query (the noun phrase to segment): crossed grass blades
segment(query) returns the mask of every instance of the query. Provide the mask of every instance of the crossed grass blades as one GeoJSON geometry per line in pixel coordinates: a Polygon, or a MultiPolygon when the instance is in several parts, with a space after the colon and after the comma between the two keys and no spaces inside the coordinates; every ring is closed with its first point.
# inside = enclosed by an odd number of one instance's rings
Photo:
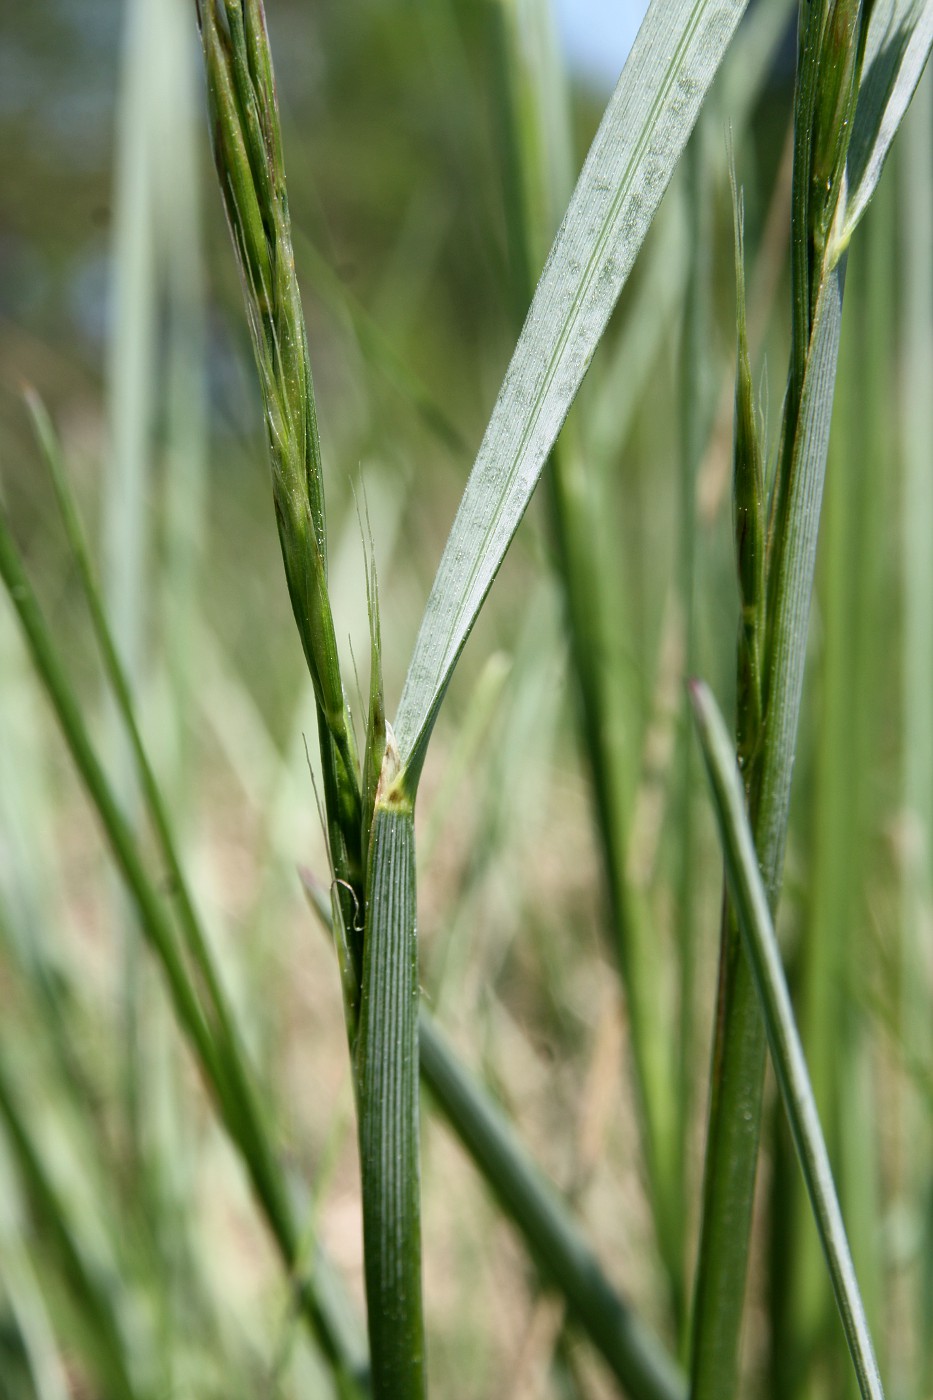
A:
{"type": "MultiPolygon", "coordinates": [[[[234,1017],[188,890],[169,820],[142,743],[49,423],[35,400],[32,410],[157,841],[178,898],[172,911],[150,876],[92,745],[70,683],[4,522],[0,535],[0,565],[39,671],[101,820],[222,1121],[240,1153],[302,1307],[344,1396],[416,1397],[425,1390],[420,1248],[418,1080],[420,1071],[548,1277],[631,1395],[673,1400],[688,1388],[677,1367],[610,1288],[560,1205],[542,1184],[512,1135],[418,1009],[413,804],[431,731],[457,659],[542,471],[745,5],[655,1],[591,150],[534,298],[431,593],[393,732],[384,715],[377,585],[370,546],[366,580],[371,642],[371,683],[361,756],[350,720],[328,591],[323,479],[308,348],[295,271],[282,148],[264,12],[260,0],[205,0],[198,6],[217,171],[240,271],[263,402],[276,518],[289,593],[314,691],[332,881],[326,918],[337,949],[359,1124],[370,1364],[345,1328],[324,1261],[307,1268],[290,1194],[234,1017]]],[[[881,1385],[774,942],[773,915],[780,887],[848,248],[927,57],[933,32],[930,4],[814,0],[800,7],[793,139],[791,361],[774,471],[754,405],[746,330],[742,204],[735,198],[738,338],[733,499],[740,605],[736,748],[741,777],[708,693],[694,692],[734,902],[725,913],[699,1261],[692,1324],[685,1303],[678,1142],[658,1093],[656,1045],[627,917],[617,917],[616,950],[630,1005],[635,1068],[651,1202],[681,1344],[691,1335],[689,1389],[694,1398],[735,1393],[767,1032],[863,1396],[879,1397],[881,1385]]],[[[85,1322],[107,1383],[119,1395],[145,1394],[118,1315],[88,1269],[15,1092],[0,1077],[0,1106],[24,1177],[52,1221],[63,1268],[86,1297],[85,1322]]],[[[571,477],[554,461],[556,516],[571,632],[591,583],[574,557],[571,477]]],[[[526,210],[515,221],[527,301],[536,234],[526,210]]],[[[606,863],[618,862],[617,839],[599,802],[599,743],[591,745],[599,820],[607,821],[606,863]]],[[[529,174],[534,145],[517,124],[510,132],[519,172],[529,174]]],[[[584,678],[584,715],[594,734],[602,723],[598,686],[584,678]]],[[[627,904],[618,869],[606,872],[621,912],[627,904]]]]}

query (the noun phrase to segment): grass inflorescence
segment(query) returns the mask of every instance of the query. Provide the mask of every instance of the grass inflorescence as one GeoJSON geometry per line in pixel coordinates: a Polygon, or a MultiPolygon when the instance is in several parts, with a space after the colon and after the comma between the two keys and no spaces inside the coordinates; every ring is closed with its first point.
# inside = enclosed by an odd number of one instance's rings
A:
{"type": "MultiPolygon", "coordinates": [[[[922,1311],[930,1181],[906,1149],[929,1138],[930,1064],[920,951],[931,905],[930,802],[923,375],[930,359],[930,102],[924,102],[902,167],[905,273],[887,266],[896,187],[882,187],[866,240],[855,238],[933,43],[930,0],[783,0],[653,0],[573,184],[584,97],[567,83],[552,15],[535,0],[427,7],[425,65],[383,26],[409,25],[406,9],[313,18],[325,57],[304,166],[320,174],[313,232],[295,230],[264,0],[167,0],[158,14],[133,0],[120,164],[118,365],[112,368],[114,455],[105,486],[105,588],[52,414],[27,390],[28,419],[53,487],[41,530],[54,513],[68,585],[45,605],[18,536],[22,503],[0,514],[0,570],[26,650],[0,634],[11,694],[27,694],[29,658],[121,880],[116,992],[74,973],[50,929],[69,903],[28,809],[46,781],[31,747],[0,731],[0,812],[13,833],[0,850],[0,970],[12,1022],[0,1037],[1,1173],[11,1206],[0,1211],[0,1372],[18,1400],[62,1400],[71,1390],[134,1399],[175,1392],[420,1400],[427,1394],[626,1394],[638,1400],[829,1397],[927,1394],[933,1358],[922,1311]],[[197,18],[210,137],[258,387],[279,549],[299,646],[253,690],[231,657],[264,627],[240,550],[232,571],[237,627],[209,620],[227,533],[239,509],[253,550],[263,536],[228,442],[213,532],[204,498],[205,308],[178,309],[200,295],[192,159],[174,217],[160,133],[179,129],[141,100],[171,74],[197,18]],[[248,795],[272,859],[300,860],[316,803],[297,785],[307,712],[316,720],[321,862],[304,887],[336,955],[343,1020],[307,941],[288,948],[286,902],[265,877],[236,944],[218,932],[188,820],[199,772],[230,768],[248,795]],[[422,189],[420,149],[396,243],[370,209],[369,247],[380,296],[336,250],[347,216],[334,187],[359,119],[339,121],[342,47],[356,24],[371,38],[369,112],[400,72],[412,86],[398,132],[425,101],[443,168],[422,189]],[[881,524],[897,453],[891,365],[904,335],[904,637],[867,638],[892,588],[881,524]],[[365,464],[355,522],[325,512],[325,469],[312,370],[346,351],[348,373],[318,377],[335,399],[333,459],[365,464]],[[231,1162],[273,1247],[238,1305],[227,1253],[231,1162]],[[359,629],[368,628],[368,674],[347,685],[336,596],[362,533],[359,629]],[[332,1190],[361,1209],[366,1333],[331,1261],[349,1254],[327,1206],[332,1190]],[[488,595],[504,587],[514,652],[471,675],[459,662],[488,595]],[[420,295],[469,268],[449,367],[422,333],[420,295]],[[892,780],[890,713],[904,710],[903,817],[881,860],[866,835],[892,780]],[[462,407],[501,363],[474,353],[497,315],[515,346],[482,435],[462,407]],[[101,741],[72,638],[79,603],[95,644],[113,731],[101,741]],[[541,478],[548,496],[545,545],[496,580],[541,478]],[[455,473],[460,502],[429,591],[419,551],[455,473]],[[447,1122],[489,1194],[465,1219],[460,1168],[433,1135],[435,1115],[447,1122]],[[774,442],[755,375],[761,343],[787,371],[774,442]],[[545,801],[551,767],[568,759],[559,678],[565,672],[582,763],[545,801]],[[348,340],[307,337],[299,269],[348,340]],[[447,1019],[484,1054],[497,1094],[465,1066],[438,1022],[447,1019]],[[410,658],[395,647],[396,601],[426,595],[410,658]],[[170,469],[150,542],[143,494],[158,496],[163,376],[170,469]],[[324,1069],[295,1057],[304,980],[324,1069]],[[783,30],[797,8],[793,93],[775,93],[783,30]],[[501,1211],[523,1245],[501,1264],[488,1210],[501,1211]],[[894,707],[884,662],[901,645],[906,659],[894,707]],[[893,951],[874,931],[897,905],[903,928],[893,951]],[[860,358],[845,341],[844,300],[868,348],[860,358]],[[184,714],[197,713],[217,751],[206,760],[184,714]],[[754,156],[784,123],[786,161],[754,156]],[[163,78],[144,64],[152,35],[165,42],[163,78]],[[696,729],[714,801],[704,824],[696,729]],[[148,573],[176,561],[179,577],[147,592],[148,573]],[[764,1077],[769,1048],[780,1095],[772,1117],[764,1077]],[[477,199],[477,153],[498,192],[477,199]],[[829,534],[816,567],[826,474],[829,534]],[[712,694],[736,697],[731,733],[712,694]],[[350,1058],[344,1104],[328,1090],[350,1058]],[[462,446],[475,435],[479,450],[466,481],[462,446]],[[34,1032],[36,1093],[24,1092],[34,1032]],[[254,1305],[259,1274],[276,1307],[254,1305]],[[174,1052],[175,1026],[198,1075],[174,1052]]],[[[11,704],[11,733],[43,734],[34,707],[11,704]]],[[[393,204],[388,155],[375,202],[393,204]]],[[[230,861],[218,881],[234,905],[230,861]]]]}

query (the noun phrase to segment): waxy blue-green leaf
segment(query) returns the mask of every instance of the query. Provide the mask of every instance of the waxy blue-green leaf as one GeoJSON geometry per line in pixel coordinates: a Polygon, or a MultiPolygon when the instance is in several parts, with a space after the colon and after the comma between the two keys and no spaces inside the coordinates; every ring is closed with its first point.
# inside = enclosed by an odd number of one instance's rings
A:
{"type": "Polygon", "coordinates": [[[437,711],[459,655],[526,508],[544,464],[582,380],[733,33],[747,0],[653,0],[589,153],[537,289],[446,546],[424,616],[399,707],[396,730],[401,760],[414,787],[437,711]]]}
{"type": "Polygon", "coordinates": [[[841,240],[844,246],[855,230],[877,185],[892,142],[911,100],[933,45],[933,0],[875,0],[868,29],[859,96],[848,157],[848,197],[841,240]]]}
{"type": "Polygon", "coordinates": [[[696,682],[690,687],[698,731],[710,779],[729,885],[749,958],[777,1078],[810,1199],[863,1400],[883,1400],[883,1391],[836,1192],[833,1176],[797,1028],[753,838],[746,813],[743,785],[735,760],[733,743],[708,688],[696,682]]]}

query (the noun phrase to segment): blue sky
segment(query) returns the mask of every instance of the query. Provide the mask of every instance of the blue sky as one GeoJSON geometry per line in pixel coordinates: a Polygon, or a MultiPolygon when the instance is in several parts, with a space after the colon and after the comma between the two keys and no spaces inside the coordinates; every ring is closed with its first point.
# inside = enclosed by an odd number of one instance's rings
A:
{"type": "Polygon", "coordinates": [[[558,22],[570,64],[589,84],[608,91],[614,86],[647,7],[648,0],[554,0],[558,22]]]}

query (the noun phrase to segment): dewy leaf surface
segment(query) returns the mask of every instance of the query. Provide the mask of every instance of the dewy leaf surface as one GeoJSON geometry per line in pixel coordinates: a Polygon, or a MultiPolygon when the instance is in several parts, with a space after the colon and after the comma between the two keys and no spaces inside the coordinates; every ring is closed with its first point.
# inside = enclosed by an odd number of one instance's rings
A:
{"type": "Polygon", "coordinates": [[[933,45],[933,0],[875,0],[867,37],[862,79],[848,159],[849,192],[844,232],[846,240],[858,224],[876,187],[891,144],[906,111],[933,45]]]}
{"type": "Polygon", "coordinates": [[[748,0],[653,0],[586,160],[569,207],[546,264],[451,531],[426,608],[399,707],[396,732],[402,762],[416,783],[433,722],[454,666],[529,501],[545,461],[574,398],[741,15],[748,0]]]}

